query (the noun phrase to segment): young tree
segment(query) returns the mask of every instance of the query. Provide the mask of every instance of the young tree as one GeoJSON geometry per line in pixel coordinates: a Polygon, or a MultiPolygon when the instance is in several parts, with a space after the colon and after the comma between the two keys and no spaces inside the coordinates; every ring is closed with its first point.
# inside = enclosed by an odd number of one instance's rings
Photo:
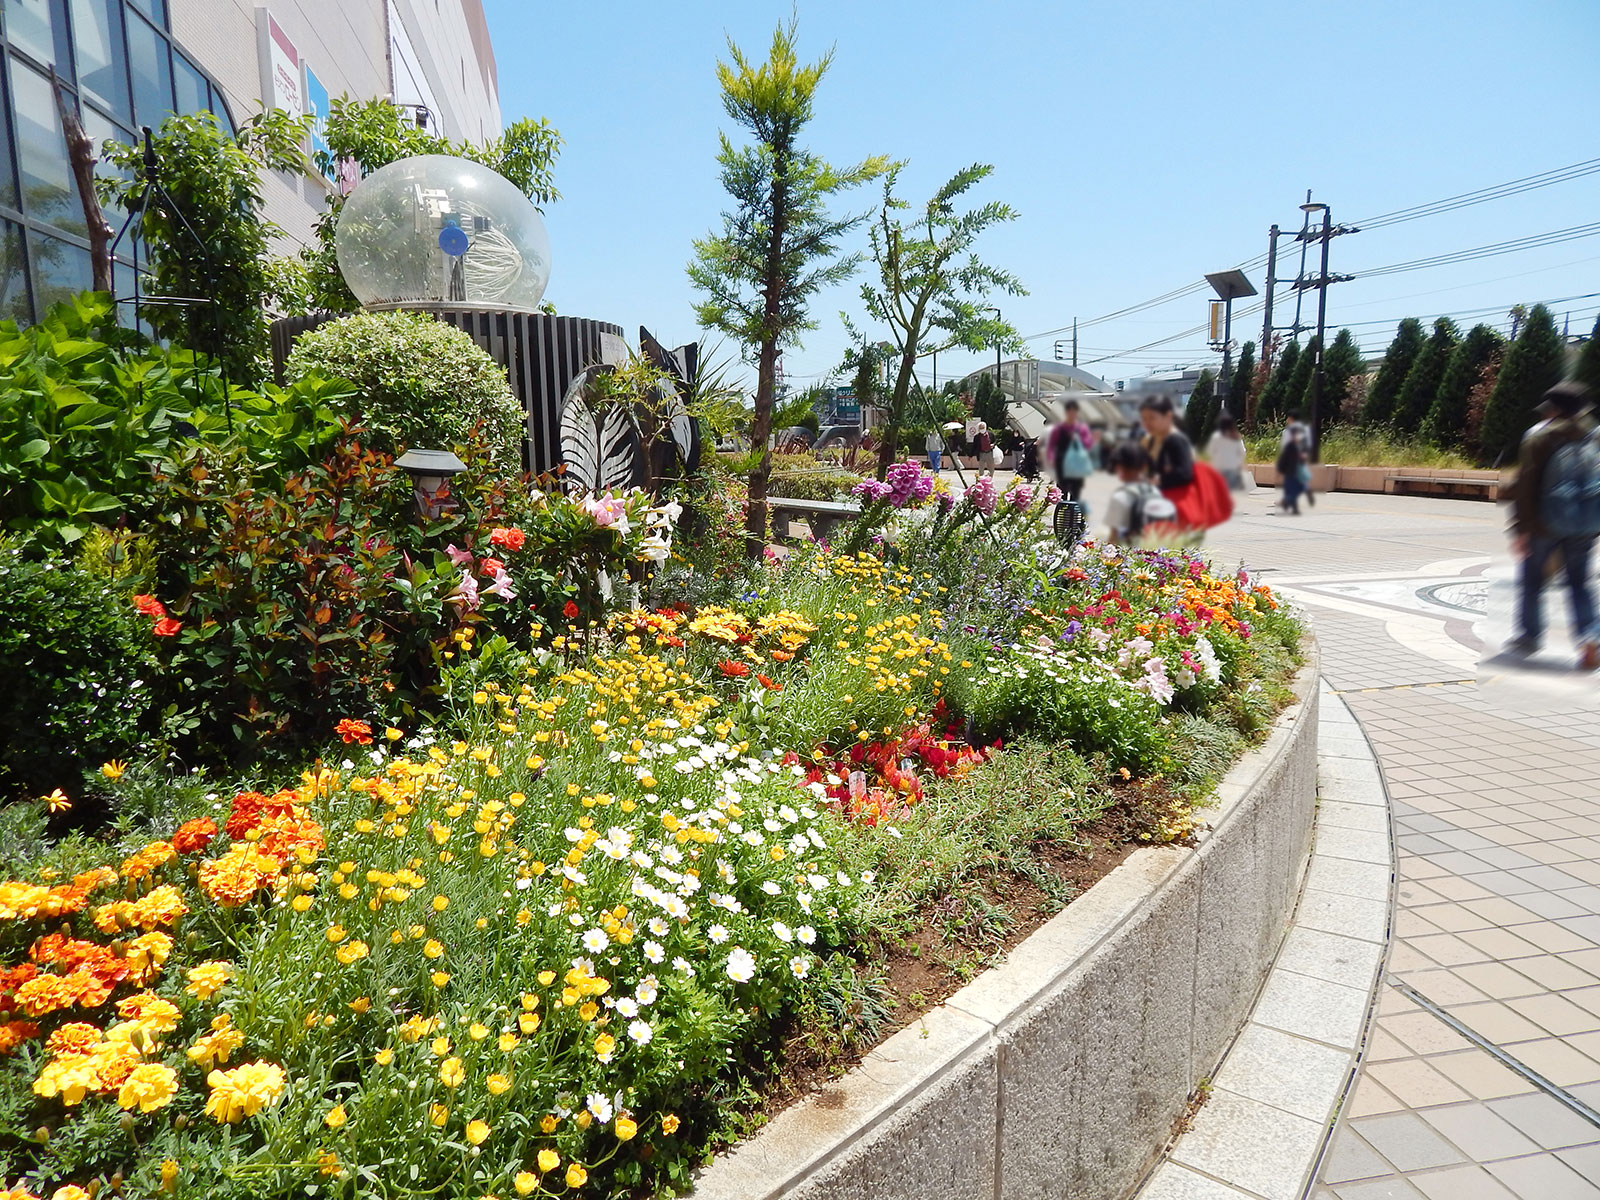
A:
{"type": "Polygon", "coordinates": [[[1288,407],[1287,400],[1290,382],[1296,370],[1301,353],[1298,343],[1291,342],[1280,350],[1270,375],[1260,393],[1257,406],[1256,419],[1261,422],[1270,423],[1283,416],[1288,407]]]}
{"type": "Polygon", "coordinates": [[[1324,382],[1320,423],[1324,429],[1353,414],[1350,404],[1352,393],[1352,380],[1364,375],[1364,362],[1358,343],[1350,330],[1346,328],[1340,331],[1324,357],[1324,382]]]}
{"type": "Polygon", "coordinates": [[[1185,412],[1185,431],[1195,447],[1202,447],[1214,429],[1218,412],[1218,400],[1215,387],[1217,376],[1209,369],[1204,369],[1201,374],[1189,398],[1185,412]]]}
{"type": "Polygon", "coordinates": [[[1452,353],[1439,384],[1434,401],[1422,425],[1422,436],[1431,443],[1446,449],[1466,445],[1470,395],[1481,376],[1485,365],[1503,353],[1504,339],[1487,324],[1479,324],[1472,329],[1452,353]]]}
{"type": "Polygon", "coordinates": [[[1240,353],[1238,362],[1230,379],[1229,409],[1236,417],[1242,419],[1249,411],[1251,392],[1254,385],[1256,362],[1255,354],[1256,344],[1251,341],[1245,343],[1240,353]]]}
{"type": "Polygon", "coordinates": [[[1371,385],[1362,412],[1362,423],[1367,426],[1386,425],[1394,419],[1400,390],[1424,342],[1421,322],[1414,317],[1402,320],[1371,385]]]}
{"type": "Polygon", "coordinates": [[[1459,332],[1454,322],[1446,316],[1435,320],[1432,332],[1417,354],[1396,397],[1393,418],[1394,429],[1403,434],[1413,434],[1419,431],[1434,405],[1449,361],[1460,341],[1459,332]]]}
{"type": "Polygon", "coordinates": [[[1008,405],[1003,387],[987,371],[979,375],[973,396],[972,415],[986,423],[992,435],[996,435],[1007,427],[1008,405]]]}
{"type": "Polygon", "coordinates": [[[764,546],[771,460],[769,447],[777,354],[783,346],[797,344],[800,332],[813,327],[806,306],[818,290],[849,277],[859,263],[859,255],[838,257],[838,240],[867,215],[834,217],[827,210],[833,196],[883,175],[890,163],[880,155],[848,168],[835,168],[799,144],[800,135],[813,116],[816,90],[832,59],[831,51],[815,64],[800,66],[794,48],[795,24],[775,29],[767,62],[757,66],[729,39],[730,62],[719,62],[717,70],[727,116],[753,136],[756,144],[736,148],[724,133],[720,139],[721,182],[735,202],[734,211],[723,213],[722,230],[694,243],[695,257],[688,267],[690,282],[707,297],[695,306],[700,325],[721,331],[755,354],[758,370],[751,441],[760,461],[750,476],[746,546],[753,558],[764,546]]]}
{"type": "Polygon", "coordinates": [[[900,432],[911,414],[907,412],[918,357],[955,348],[978,351],[1000,344],[1020,351],[1021,344],[1013,327],[990,315],[977,303],[998,290],[1014,296],[1027,293],[1013,275],[980,262],[971,248],[986,228],[1015,219],[1016,212],[998,200],[958,213],[956,201],[993,172],[991,166],[978,163],[960,170],[938,189],[909,228],[896,214],[911,207],[894,193],[901,165],[895,164],[886,175],[879,213],[869,232],[871,254],[879,279],[863,284],[860,296],[870,317],[888,327],[897,361],[894,383],[886,399],[887,425],[878,455],[876,476],[882,480],[897,455],[900,432]]]}
{"type": "Polygon", "coordinates": [[[268,287],[267,260],[270,241],[283,232],[261,214],[260,170],[300,171],[304,165],[299,147],[306,130],[302,119],[292,119],[280,110],[269,110],[244,122],[236,136],[224,132],[211,113],[169,117],[153,137],[158,180],[170,201],[156,194],[143,172],[144,148],[107,139],[103,153],[123,174],[99,179],[102,196],[126,212],[142,207],[142,229],[154,278],[150,291],[166,296],[204,298],[210,302],[152,305],[143,311],[158,336],[219,359],[231,384],[255,385],[268,338],[263,299],[268,287]]]}
{"type": "Polygon", "coordinates": [[[1580,353],[1574,374],[1576,379],[1586,384],[1595,394],[1597,403],[1600,403],[1600,316],[1597,316],[1594,328],[1580,353]]]}
{"type": "Polygon", "coordinates": [[[1507,351],[1485,411],[1480,438],[1484,457],[1494,464],[1512,460],[1516,457],[1521,437],[1533,421],[1534,410],[1546,390],[1561,379],[1564,359],[1564,349],[1551,313],[1540,303],[1529,311],[1518,335],[1507,351]]]}
{"type": "Polygon", "coordinates": [[[1312,381],[1318,349],[1318,340],[1314,335],[1296,358],[1293,371],[1288,378],[1280,410],[1284,415],[1295,411],[1305,420],[1309,421],[1309,404],[1312,381]]]}

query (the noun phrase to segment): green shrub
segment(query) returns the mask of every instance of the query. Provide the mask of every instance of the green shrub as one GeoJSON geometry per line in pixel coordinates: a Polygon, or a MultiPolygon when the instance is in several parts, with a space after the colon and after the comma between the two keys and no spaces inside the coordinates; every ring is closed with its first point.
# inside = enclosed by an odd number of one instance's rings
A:
{"type": "Polygon", "coordinates": [[[505,371],[465,333],[424,314],[398,311],[352,314],[301,335],[287,361],[286,377],[296,381],[314,373],[350,380],[358,391],[345,401],[347,413],[378,436],[381,448],[450,448],[471,441],[477,430],[499,464],[513,470],[519,466],[524,413],[508,385],[505,371]]]}
{"type": "Polygon", "coordinates": [[[794,471],[774,471],[769,482],[769,496],[822,501],[840,500],[848,497],[850,490],[861,482],[862,476],[829,467],[813,468],[794,471]]]}
{"type": "Polygon", "coordinates": [[[130,752],[149,725],[156,671],[150,619],[137,613],[124,590],[62,561],[29,561],[10,549],[0,548],[0,677],[7,681],[0,691],[0,796],[42,795],[57,786],[73,792],[87,766],[130,752]]]}

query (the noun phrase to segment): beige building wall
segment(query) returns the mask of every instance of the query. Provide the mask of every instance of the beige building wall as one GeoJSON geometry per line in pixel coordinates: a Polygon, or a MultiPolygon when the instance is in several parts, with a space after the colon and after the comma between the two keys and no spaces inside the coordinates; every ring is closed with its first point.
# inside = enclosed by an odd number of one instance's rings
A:
{"type": "MultiPolygon", "coordinates": [[[[243,121],[263,108],[264,91],[259,10],[267,12],[291,45],[300,64],[301,103],[309,70],[332,97],[429,100],[431,131],[476,141],[498,136],[501,130],[495,61],[480,0],[268,0],[170,0],[171,32],[223,88],[235,120],[243,121]]],[[[285,229],[290,246],[307,243],[333,185],[309,168],[303,176],[273,175],[263,182],[267,216],[285,229]]]]}

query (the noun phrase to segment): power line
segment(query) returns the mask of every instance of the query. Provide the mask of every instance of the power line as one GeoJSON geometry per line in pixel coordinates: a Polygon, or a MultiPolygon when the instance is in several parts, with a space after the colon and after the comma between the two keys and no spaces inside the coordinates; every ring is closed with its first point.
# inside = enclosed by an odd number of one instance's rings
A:
{"type": "Polygon", "coordinates": [[[1353,272],[1357,278],[1366,279],[1524,251],[1600,235],[1600,221],[1489,245],[1353,272]]]}

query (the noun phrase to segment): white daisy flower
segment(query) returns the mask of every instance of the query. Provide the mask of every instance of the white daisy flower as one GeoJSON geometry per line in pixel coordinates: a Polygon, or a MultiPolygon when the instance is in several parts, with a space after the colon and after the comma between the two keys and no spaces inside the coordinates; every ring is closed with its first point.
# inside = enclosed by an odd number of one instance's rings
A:
{"type": "Polygon", "coordinates": [[[628,1034],[631,1040],[641,1046],[648,1044],[653,1035],[652,1027],[646,1022],[639,1020],[633,1020],[628,1028],[628,1034]]]}
{"type": "Polygon", "coordinates": [[[737,946],[731,951],[726,967],[726,973],[729,978],[738,983],[748,982],[756,972],[756,960],[750,952],[737,946]]]}
{"type": "Polygon", "coordinates": [[[648,940],[644,943],[643,950],[644,955],[648,961],[654,964],[660,964],[665,958],[664,947],[661,943],[654,940],[648,940]]]}
{"type": "Polygon", "coordinates": [[[707,934],[710,941],[714,944],[723,944],[728,938],[729,934],[725,927],[720,924],[714,924],[708,929],[707,934]]]}
{"type": "Polygon", "coordinates": [[[599,929],[590,929],[581,938],[584,948],[592,953],[599,953],[605,950],[611,942],[605,932],[599,929]]]}

